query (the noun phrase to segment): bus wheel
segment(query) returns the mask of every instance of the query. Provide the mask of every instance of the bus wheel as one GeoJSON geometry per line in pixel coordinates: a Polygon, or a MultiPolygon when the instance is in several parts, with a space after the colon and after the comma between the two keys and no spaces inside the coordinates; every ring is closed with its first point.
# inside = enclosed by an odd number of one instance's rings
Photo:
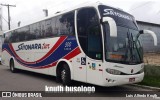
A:
{"type": "Polygon", "coordinates": [[[61,79],[64,86],[72,84],[71,83],[71,78],[69,66],[67,64],[63,64],[63,67],[61,71],[61,79]]]}
{"type": "Polygon", "coordinates": [[[17,69],[15,69],[14,62],[12,59],[10,62],[10,71],[13,73],[17,72],[17,69]]]}

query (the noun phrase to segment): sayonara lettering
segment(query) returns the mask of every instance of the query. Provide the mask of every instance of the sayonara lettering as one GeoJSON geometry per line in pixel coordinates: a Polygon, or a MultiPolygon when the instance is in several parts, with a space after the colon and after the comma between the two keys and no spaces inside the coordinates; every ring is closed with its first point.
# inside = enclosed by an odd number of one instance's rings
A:
{"type": "Polygon", "coordinates": [[[16,51],[24,50],[28,50],[41,49],[49,49],[49,44],[44,44],[46,43],[42,44],[37,44],[39,43],[31,44],[25,44],[23,43],[18,45],[18,49],[16,51]]]}
{"type": "Polygon", "coordinates": [[[102,15],[110,15],[120,17],[125,19],[130,20],[132,21],[132,17],[121,13],[117,12],[112,9],[104,9],[104,12],[106,12],[102,15]]]}

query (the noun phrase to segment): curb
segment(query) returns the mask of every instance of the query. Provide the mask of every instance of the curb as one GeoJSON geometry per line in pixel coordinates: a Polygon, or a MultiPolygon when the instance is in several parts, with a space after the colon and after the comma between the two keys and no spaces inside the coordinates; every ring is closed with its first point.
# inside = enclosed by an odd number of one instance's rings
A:
{"type": "Polygon", "coordinates": [[[160,88],[158,87],[154,87],[143,85],[133,84],[129,84],[132,86],[141,87],[142,88],[149,89],[153,90],[160,91],[160,88]]]}

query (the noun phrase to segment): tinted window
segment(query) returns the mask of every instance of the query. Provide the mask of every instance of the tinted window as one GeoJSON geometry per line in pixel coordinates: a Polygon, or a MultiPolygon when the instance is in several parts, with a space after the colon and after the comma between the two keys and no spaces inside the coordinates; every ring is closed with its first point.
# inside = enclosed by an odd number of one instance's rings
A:
{"type": "Polygon", "coordinates": [[[26,29],[21,31],[24,33],[25,33],[25,39],[21,41],[26,41],[31,40],[36,38],[36,35],[32,32],[33,30],[34,29],[30,27],[33,25],[28,26],[24,27],[26,29]]]}
{"type": "Polygon", "coordinates": [[[55,17],[51,19],[51,22],[52,26],[51,24],[52,32],[52,36],[56,36],[58,33],[56,27],[56,19],[57,21],[56,17],[55,17]]]}
{"type": "Polygon", "coordinates": [[[43,22],[40,22],[40,33],[39,38],[44,38],[45,36],[46,29],[45,25],[45,21],[41,21],[43,22]]]}
{"type": "Polygon", "coordinates": [[[24,41],[25,37],[25,35],[23,31],[23,28],[19,29],[17,29],[17,37],[18,35],[17,40],[16,42],[23,41],[24,41]]]}
{"type": "Polygon", "coordinates": [[[98,16],[95,9],[93,8],[83,8],[85,9],[81,9],[78,11],[77,20],[77,29],[79,41],[81,46],[83,50],[90,58],[97,59],[102,59],[102,47],[101,34],[99,20],[98,16]]]}
{"type": "Polygon", "coordinates": [[[52,19],[49,19],[45,21],[46,32],[45,33],[45,37],[48,37],[53,36],[52,23],[51,25],[52,19]]]}
{"type": "Polygon", "coordinates": [[[74,14],[75,13],[72,12],[68,13],[61,15],[57,17],[56,29],[58,33],[58,35],[71,35],[75,34],[74,25],[74,14]]]}
{"type": "Polygon", "coordinates": [[[12,33],[10,39],[11,42],[15,42],[19,40],[17,40],[18,36],[18,32],[17,34],[16,30],[10,32],[12,33]]]}
{"type": "Polygon", "coordinates": [[[4,43],[9,43],[11,32],[9,32],[5,33],[5,34],[4,38],[5,36],[4,43]]]}
{"type": "Polygon", "coordinates": [[[74,12],[70,12],[59,16],[48,19],[40,22],[29,25],[15,30],[11,32],[6,33],[5,35],[5,39],[4,41],[5,43],[14,42],[28,41],[30,40],[39,39],[43,38],[56,36],[61,35],[71,35],[75,34],[74,23],[74,12]]]}
{"type": "Polygon", "coordinates": [[[30,32],[30,28],[31,27],[27,26],[23,28],[22,32],[23,32],[25,36],[24,40],[29,40],[31,38],[29,36],[30,32]]]}

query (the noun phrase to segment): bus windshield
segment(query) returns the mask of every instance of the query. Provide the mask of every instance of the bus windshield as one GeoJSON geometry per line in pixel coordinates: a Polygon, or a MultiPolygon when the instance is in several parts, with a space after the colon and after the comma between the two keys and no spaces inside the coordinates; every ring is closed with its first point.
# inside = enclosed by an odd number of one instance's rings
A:
{"type": "Polygon", "coordinates": [[[139,40],[138,38],[137,40],[137,36],[139,33],[138,28],[133,16],[117,9],[111,7],[100,5],[99,8],[101,16],[102,17],[110,17],[114,19],[116,23],[117,27],[117,37],[111,37],[110,34],[110,30],[109,25],[107,22],[103,24],[104,33],[105,39],[105,55],[106,61],[111,62],[121,63],[126,64],[139,64],[143,62],[143,52],[141,44],[139,40]]]}

